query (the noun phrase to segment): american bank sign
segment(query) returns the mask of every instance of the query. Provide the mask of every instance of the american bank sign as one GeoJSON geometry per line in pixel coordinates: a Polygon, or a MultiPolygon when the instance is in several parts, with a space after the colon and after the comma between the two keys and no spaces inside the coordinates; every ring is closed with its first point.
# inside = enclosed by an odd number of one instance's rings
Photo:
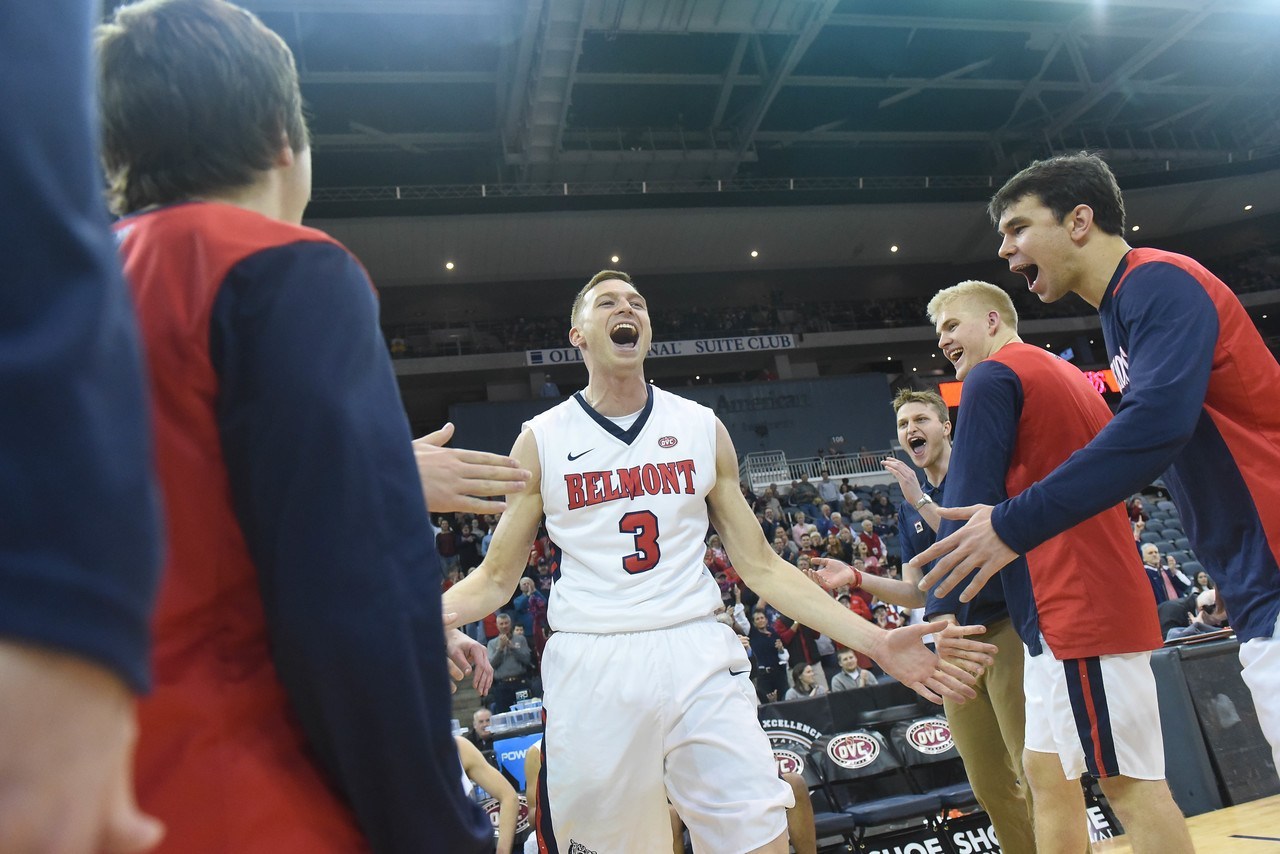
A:
{"type": "MultiPolygon", "coordinates": [[[[648,352],[648,358],[725,354],[793,349],[796,345],[796,336],[789,334],[766,334],[723,338],[714,338],[659,342],[653,343],[648,352]]],[[[581,352],[576,348],[568,347],[526,351],[527,366],[540,366],[577,363],[582,362],[581,352]]]]}

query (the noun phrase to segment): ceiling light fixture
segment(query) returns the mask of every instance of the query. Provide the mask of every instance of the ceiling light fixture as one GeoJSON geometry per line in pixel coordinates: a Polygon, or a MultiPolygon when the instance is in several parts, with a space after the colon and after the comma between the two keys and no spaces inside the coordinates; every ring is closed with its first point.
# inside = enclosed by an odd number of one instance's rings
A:
{"type": "Polygon", "coordinates": [[[453,261],[448,261],[445,265],[445,270],[453,270],[455,266],[453,261]]]}

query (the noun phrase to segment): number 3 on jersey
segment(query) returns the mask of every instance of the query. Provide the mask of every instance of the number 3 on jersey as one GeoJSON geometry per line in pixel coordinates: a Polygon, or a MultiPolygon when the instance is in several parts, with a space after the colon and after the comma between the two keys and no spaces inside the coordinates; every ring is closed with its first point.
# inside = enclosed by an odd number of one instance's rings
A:
{"type": "Polygon", "coordinates": [[[637,551],[623,558],[623,567],[628,573],[637,574],[653,569],[660,560],[659,529],[657,517],[651,512],[646,510],[629,512],[622,516],[619,523],[619,532],[633,535],[637,551]]]}

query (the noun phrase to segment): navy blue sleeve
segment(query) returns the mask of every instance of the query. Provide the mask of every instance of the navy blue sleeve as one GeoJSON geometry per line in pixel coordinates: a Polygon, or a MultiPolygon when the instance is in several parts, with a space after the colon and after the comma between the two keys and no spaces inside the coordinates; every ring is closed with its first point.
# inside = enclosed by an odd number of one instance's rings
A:
{"type": "Polygon", "coordinates": [[[1161,475],[1190,438],[1201,416],[1219,331],[1218,314],[1207,292],[1191,275],[1169,264],[1150,263],[1139,266],[1126,278],[1112,308],[1127,337],[1128,387],[1114,419],[1085,447],[1074,453],[1054,472],[993,511],[992,522],[997,534],[1011,549],[1023,554],[1055,535],[1120,502],[1161,475]]]}
{"type": "Polygon", "coordinates": [[[913,529],[908,526],[912,523],[907,519],[907,505],[904,501],[898,508],[897,514],[898,520],[900,555],[901,564],[904,566],[912,560],[918,552],[915,547],[912,534],[913,529]]]}
{"type": "Polygon", "coordinates": [[[91,82],[89,38],[96,2],[53,0],[6,5],[0,33],[0,253],[5,265],[0,295],[0,512],[0,635],[79,654],[114,671],[137,692],[147,687],[148,625],[160,564],[158,497],[152,474],[150,428],[138,338],[101,195],[91,82]]]}
{"type": "Polygon", "coordinates": [[[441,574],[411,446],[411,435],[378,324],[376,300],[361,267],[341,246],[300,242],[258,253],[233,268],[216,299],[211,326],[211,354],[220,379],[219,423],[236,509],[258,571],[274,661],[314,752],[352,806],[375,852],[476,852],[492,850],[492,830],[487,820],[462,794],[460,766],[450,728],[451,709],[441,619],[441,574]]]}
{"type": "MultiPolygon", "coordinates": [[[[1014,371],[1002,363],[987,360],[974,367],[965,378],[946,482],[944,506],[961,507],[979,503],[998,504],[1008,497],[1005,482],[1016,439],[1023,399],[1021,382],[1014,371]]],[[[931,589],[926,608],[926,617],[943,613],[966,614],[965,605],[958,599],[968,583],[960,583],[946,596],[938,598],[931,589]]],[[[943,519],[937,536],[941,539],[961,527],[961,522],[943,519]]]]}

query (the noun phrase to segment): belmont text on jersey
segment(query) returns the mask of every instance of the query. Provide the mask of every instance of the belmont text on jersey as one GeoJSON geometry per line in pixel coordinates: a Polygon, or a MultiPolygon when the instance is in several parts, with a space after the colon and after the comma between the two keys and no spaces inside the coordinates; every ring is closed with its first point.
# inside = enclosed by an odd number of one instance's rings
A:
{"type": "Polygon", "coordinates": [[[651,463],[628,468],[565,474],[568,509],[573,510],[621,499],[650,495],[683,493],[695,494],[694,476],[696,469],[692,458],[673,462],[651,463]]]}

